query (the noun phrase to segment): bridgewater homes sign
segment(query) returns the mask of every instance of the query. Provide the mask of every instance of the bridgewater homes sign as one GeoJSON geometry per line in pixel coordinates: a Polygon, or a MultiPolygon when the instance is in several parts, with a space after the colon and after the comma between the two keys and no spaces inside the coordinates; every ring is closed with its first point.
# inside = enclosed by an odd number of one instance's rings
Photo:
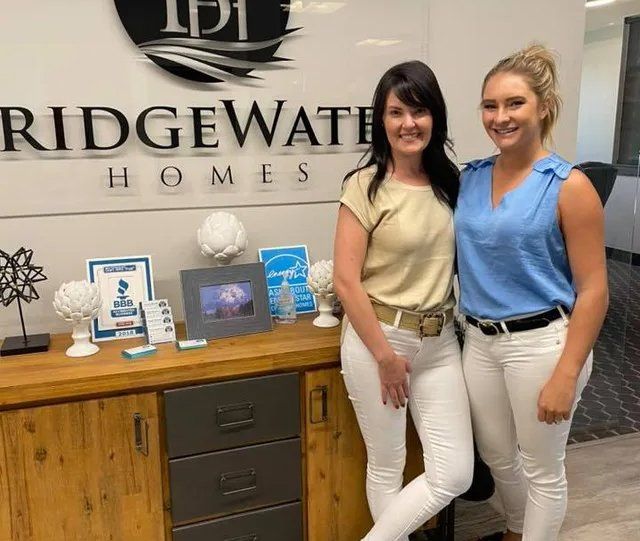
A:
{"type": "Polygon", "coordinates": [[[344,173],[355,167],[369,143],[372,88],[389,65],[411,58],[426,58],[427,11],[422,0],[399,1],[390,12],[386,1],[319,2],[284,0],[68,0],[61,3],[20,0],[11,15],[25,25],[8,25],[2,37],[11,51],[0,99],[0,216],[21,217],[207,208],[279,207],[333,202],[338,198],[344,173]],[[26,25],[50,47],[39,47],[23,29],[26,25]],[[403,28],[400,36],[389,28],[403,28]]]}
{"type": "MultiPolygon", "coordinates": [[[[39,114],[24,106],[0,106],[0,118],[3,143],[0,152],[16,154],[26,148],[41,153],[54,153],[63,158],[65,152],[90,158],[124,147],[132,137],[152,151],[179,150],[171,155],[177,157],[193,153],[193,149],[207,149],[207,156],[243,147],[248,139],[257,140],[267,147],[342,147],[343,119],[357,117],[357,128],[350,122],[350,129],[358,131],[356,137],[349,136],[349,147],[367,143],[369,106],[318,106],[309,111],[304,106],[292,107],[283,98],[260,104],[256,101],[239,108],[234,99],[221,99],[208,107],[176,107],[172,105],[154,105],[144,108],[133,118],[128,118],[120,109],[110,106],[49,106],[46,114],[39,114]],[[222,141],[215,130],[221,114],[226,119],[226,139],[222,141]]],[[[115,0],[117,13],[130,38],[150,60],[172,74],[187,80],[214,84],[224,82],[241,85],[250,80],[255,85],[256,76],[250,75],[255,68],[276,68],[288,59],[274,56],[283,40],[301,28],[287,29],[290,6],[289,0],[147,0],[143,1],[115,0]]],[[[167,186],[176,187],[182,180],[182,171],[174,165],[167,165],[160,174],[160,181],[167,186]]],[[[120,186],[129,187],[129,167],[120,166],[118,175],[108,166],[109,187],[113,188],[116,177],[120,186]]],[[[210,184],[227,181],[234,184],[232,166],[224,164],[222,175],[213,165],[210,184]]],[[[271,163],[261,163],[262,183],[270,183],[271,163]]],[[[309,179],[306,161],[298,163],[299,183],[309,179]]]]}
{"type": "Polygon", "coordinates": [[[317,106],[311,116],[303,105],[299,107],[292,120],[287,121],[282,113],[287,100],[275,100],[269,108],[272,112],[266,116],[254,100],[246,117],[241,119],[234,100],[218,100],[222,107],[187,107],[185,112],[191,121],[183,126],[165,127],[169,139],[167,143],[156,140],[147,131],[147,122],[159,114],[178,119],[178,111],[176,107],[161,105],[150,106],[141,111],[134,120],[129,121],[124,114],[116,108],[105,106],[80,106],[76,108],[61,106],[49,106],[50,118],[38,117],[46,126],[35,126],[35,115],[30,109],[20,106],[0,106],[0,119],[3,137],[2,152],[20,152],[25,146],[41,152],[80,150],[95,151],[110,151],[123,146],[134,132],[141,143],[152,149],[176,149],[183,146],[181,134],[189,130],[193,143],[189,148],[203,148],[216,149],[224,146],[216,136],[216,119],[219,112],[223,111],[234,135],[233,144],[243,147],[251,130],[258,133],[268,147],[276,146],[293,147],[300,138],[304,138],[304,143],[313,146],[341,146],[341,118],[356,114],[358,119],[357,144],[369,143],[367,130],[370,125],[369,116],[370,106],[317,106]],[[74,117],[81,112],[84,141],[77,146],[69,144],[66,130],[67,112],[74,117]],[[109,117],[117,126],[117,134],[108,141],[98,136],[95,125],[97,117],[109,117]],[[330,123],[330,136],[328,140],[321,141],[317,134],[311,118],[323,120],[330,123]],[[36,127],[40,130],[48,128],[56,144],[47,146],[36,139],[32,131],[36,127]],[[284,126],[284,138],[274,142],[276,131],[282,132],[284,126]]]}
{"type": "MultiPolygon", "coordinates": [[[[252,102],[247,114],[241,117],[234,100],[219,100],[220,106],[202,107],[186,107],[187,116],[181,115],[176,107],[161,105],[147,107],[131,120],[116,108],[104,106],[80,106],[76,108],[61,106],[49,106],[50,116],[38,116],[38,125],[31,109],[19,106],[0,106],[0,118],[3,143],[0,153],[19,153],[26,148],[45,153],[63,153],[73,151],[85,151],[91,157],[119,149],[134,137],[147,148],[156,150],[187,149],[208,149],[210,153],[233,146],[242,148],[250,135],[257,138],[269,148],[301,145],[313,147],[341,147],[344,143],[343,122],[348,118],[357,117],[356,134],[351,133],[349,144],[369,144],[370,118],[371,107],[367,106],[317,106],[310,115],[304,105],[294,109],[293,118],[282,113],[287,100],[275,100],[269,107],[269,114],[265,115],[256,101],[252,102]],[[150,135],[147,125],[153,119],[157,125],[158,117],[179,120],[181,125],[165,126],[161,137],[150,135]],[[222,141],[216,134],[216,122],[221,112],[233,133],[230,141],[222,141]],[[67,133],[69,124],[76,121],[80,111],[82,141],[71,143],[67,133]],[[108,138],[97,130],[95,121],[109,119],[115,130],[110,130],[108,138]],[[46,145],[33,134],[36,129],[40,133],[48,131],[51,144],[46,145]],[[322,131],[329,134],[325,140],[317,134],[320,121],[329,124],[322,131]]],[[[181,183],[184,174],[178,167],[167,165],[160,174],[160,180],[165,186],[175,187],[181,183]]],[[[228,182],[233,185],[233,172],[230,164],[218,169],[214,165],[211,172],[211,184],[228,182]]],[[[109,187],[113,188],[115,178],[120,186],[129,187],[129,169],[123,166],[118,173],[112,167],[108,167],[109,187]]],[[[260,163],[263,184],[271,183],[271,163],[260,163]]],[[[305,182],[309,179],[308,163],[300,160],[298,182],[305,182]]]]}

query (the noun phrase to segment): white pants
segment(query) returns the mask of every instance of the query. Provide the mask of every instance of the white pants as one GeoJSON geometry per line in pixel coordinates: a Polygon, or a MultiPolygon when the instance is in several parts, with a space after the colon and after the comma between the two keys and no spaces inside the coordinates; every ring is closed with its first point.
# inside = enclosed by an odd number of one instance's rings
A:
{"type": "Polygon", "coordinates": [[[375,524],[364,541],[406,541],[409,534],[441,510],[454,498],[469,489],[473,470],[473,455],[472,434],[468,401],[461,364],[460,352],[452,324],[445,325],[440,337],[427,337],[421,340],[415,332],[380,323],[381,327],[394,351],[410,360],[412,371],[408,376],[410,386],[408,406],[422,444],[426,472],[402,488],[406,451],[406,408],[395,409],[390,399],[383,406],[377,362],[349,324],[341,348],[341,360],[345,384],[354,408],[367,450],[366,490],[369,506],[375,524]]]}
{"type": "MultiPolygon", "coordinates": [[[[555,541],[563,521],[567,504],[567,484],[564,465],[565,449],[570,429],[570,421],[549,425],[537,420],[539,393],[554,371],[565,344],[567,328],[562,318],[543,328],[507,334],[488,336],[472,325],[467,326],[463,356],[463,367],[469,395],[475,436],[480,455],[490,468],[496,484],[496,489],[506,515],[508,528],[514,532],[523,534],[523,541],[555,541]]],[[[592,364],[591,353],[578,379],[573,412],[590,375],[592,364]]]]}

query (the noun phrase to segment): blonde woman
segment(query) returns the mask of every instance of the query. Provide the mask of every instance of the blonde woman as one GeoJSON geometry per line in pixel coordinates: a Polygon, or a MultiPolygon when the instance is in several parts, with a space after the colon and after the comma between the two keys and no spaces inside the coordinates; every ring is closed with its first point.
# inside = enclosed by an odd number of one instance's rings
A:
{"type": "Polygon", "coordinates": [[[607,310],[608,298],[604,245],[603,209],[597,194],[587,177],[547,147],[560,107],[554,55],[537,44],[501,60],[487,73],[482,88],[482,120],[485,130],[498,149],[499,155],[471,162],[462,173],[460,193],[455,215],[462,312],[467,322],[463,367],[469,394],[475,436],[481,456],[490,467],[506,515],[508,531],[483,538],[504,541],[556,541],[566,511],[567,487],[564,464],[565,450],[573,411],[591,372],[593,347],[607,310]]]}

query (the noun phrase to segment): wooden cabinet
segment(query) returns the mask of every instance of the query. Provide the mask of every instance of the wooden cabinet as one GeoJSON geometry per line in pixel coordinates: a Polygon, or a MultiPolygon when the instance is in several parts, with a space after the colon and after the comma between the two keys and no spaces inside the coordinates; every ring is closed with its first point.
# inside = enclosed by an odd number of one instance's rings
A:
{"type": "Polygon", "coordinates": [[[149,393],[0,412],[0,541],[137,541],[144,540],[163,541],[164,533],[157,396],[149,393]]]}
{"type": "MultiPolygon", "coordinates": [[[[0,541],[172,541],[198,541],[216,537],[295,541],[354,541],[362,538],[372,525],[365,492],[366,450],[338,368],[339,330],[314,328],[311,316],[303,316],[296,325],[277,326],[272,333],[220,339],[208,348],[177,353],[172,344],[159,344],[157,355],[130,363],[119,356],[122,348],[141,344],[140,340],[104,342],[96,356],[71,361],[64,353],[69,344],[69,335],[53,336],[50,352],[0,361],[0,541]],[[205,504],[216,490],[237,501],[235,506],[195,509],[189,498],[205,504]],[[196,494],[195,488],[213,474],[213,464],[224,468],[204,489],[207,499],[196,494]],[[177,471],[191,462],[202,461],[202,467],[177,471]],[[252,462],[243,462],[252,452],[261,455],[252,462]],[[268,450],[288,448],[274,457],[268,450]]],[[[408,442],[408,479],[420,473],[421,455],[416,435],[411,433],[408,442]]]]}
{"type": "Polygon", "coordinates": [[[304,377],[305,419],[306,503],[308,541],[352,541],[361,539],[371,527],[372,522],[368,508],[365,489],[366,452],[352,406],[348,397],[338,367],[306,372],[304,377]]]}

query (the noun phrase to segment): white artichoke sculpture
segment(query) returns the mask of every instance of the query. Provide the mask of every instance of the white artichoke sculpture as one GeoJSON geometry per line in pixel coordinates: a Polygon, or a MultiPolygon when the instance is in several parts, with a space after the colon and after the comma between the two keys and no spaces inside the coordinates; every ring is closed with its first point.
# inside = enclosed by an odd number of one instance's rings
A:
{"type": "Polygon", "coordinates": [[[57,314],[66,321],[75,323],[85,319],[92,319],[97,317],[101,304],[101,297],[97,285],[84,281],[72,281],[68,283],[63,283],[55,294],[53,304],[57,314]]]}
{"type": "Polygon", "coordinates": [[[246,250],[248,243],[246,231],[242,223],[231,213],[221,211],[215,212],[208,216],[197,231],[198,244],[203,255],[214,258],[221,265],[229,265],[234,258],[242,254],[246,250]]]}
{"type": "Polygon", "coordinates": [[[319,295],[333,294],[333,261],[320,260],[312,265],[309,270],[307,283],[309,287],[314,294],[319,295]]]}
{"type": "Polygon", "coordinates": [[[319,327],[334,327],[340,323],[338,319],[332,315],[333,303],[334,298],[333,289],[333,262],[330,260],[322,260],[315,263],[310,267],[307,280],[309,289],[313,292],[317,299],[320,315],[314,319],[313,324],[319,327]]]}
{"type": "Polygon", "coordinates": [[[71,357],[80,357],[90,355],[98,351],[100,347],[90,342],[90,333],[89,329],[90,321],[98,316],[102,301],[97,285],[83,280],[63,283],[54,295],[53,305],[57,314],[66,321],[73,323],[73,330],[72,337],[75,343],[67,349],[66,354],[71,357]]]}

